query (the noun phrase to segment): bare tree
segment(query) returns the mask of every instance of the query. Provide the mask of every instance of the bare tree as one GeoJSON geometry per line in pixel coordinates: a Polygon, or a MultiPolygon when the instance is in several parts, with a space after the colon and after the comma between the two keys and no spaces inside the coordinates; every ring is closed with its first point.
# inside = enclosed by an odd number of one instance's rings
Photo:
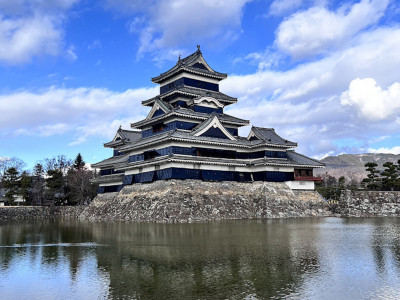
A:
{"type": "Polygon", "coordinates": [[[15,168],[20,174],[26,165],[25,162],[18,158],[14,157],[0,157],[0,178],[2,178],[7,170],[11,168],[15,168]]]}
{"type": "Polygon", "coordinates": [[[67,170],[71,167],[73,163],[71,159],[67,159],[65,155],[58,155],[58,156],[51,158],[45,158],[43,163],[42,164],[44,168],[45,173],[46,173],[51,170],[58,170],[62,172],[64,174],[66,174],[67,170]]]}
{"type": "Polygon", "coordinates": [[[81,205],[87,204],[95,197],[96,193],[97,186],[90,181],[94,176],[92,171],[90,171],[83,167],[79,169],[73,169],[71,168],[68,172],[68,185],[70,190],[69,199],[70,204],[74,204],[81,205]]]}

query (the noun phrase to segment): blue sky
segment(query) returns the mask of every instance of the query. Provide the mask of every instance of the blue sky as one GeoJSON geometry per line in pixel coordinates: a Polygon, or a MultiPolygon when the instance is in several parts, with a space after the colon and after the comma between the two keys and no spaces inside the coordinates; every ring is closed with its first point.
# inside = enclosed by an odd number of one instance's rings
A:
{"type": "MultiPolygon", "coordinates": [[[[141,107],[140,102],[158,94],[158,87],[149,80],[173,66],[180,55],[184,56],[194,52],[199,43],[206,60],[215,70],[228,73],[229,77],[220,84],[221,91],[239,99],[238,103],[226,109],[227,113],[250,120],[252,125],[275,128],[280,135],[299,143],[298,151],[316,158],[343,153],[358,153],[375,152],[400,153],[400,1],[390,0],[331,1],[284,0],[278,1],[252,0],[98,0],[0,0],[0,157],[19,157],[31,168],[37,161],[60,154],[73,158],[80,152],[88,163],[93,163],[111,156],[111,149],[103,149],[102,144],[112,139],[119,126],[128,129],[130,124],[145,117],[150,108],[141,107]]],[[[241,131],[241,135],[247,135],[249,127],[241,131]]]]}

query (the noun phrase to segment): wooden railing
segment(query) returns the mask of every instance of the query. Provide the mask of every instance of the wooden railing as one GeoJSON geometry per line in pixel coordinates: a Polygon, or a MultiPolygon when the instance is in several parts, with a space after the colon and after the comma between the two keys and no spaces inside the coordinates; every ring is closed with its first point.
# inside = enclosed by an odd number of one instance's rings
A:
{"type": "Polygon", "coordinates": [[[307,176],[296,176],[294,179],[297,181],[322,181],[322,178],[321,177],[307,176]]]}

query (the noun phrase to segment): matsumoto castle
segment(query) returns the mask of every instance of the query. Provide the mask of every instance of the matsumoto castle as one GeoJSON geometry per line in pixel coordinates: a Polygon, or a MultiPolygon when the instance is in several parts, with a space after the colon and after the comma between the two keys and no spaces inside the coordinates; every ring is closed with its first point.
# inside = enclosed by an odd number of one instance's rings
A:
{"type": "Polygon", "coordinates": [[[175,66],[156,77],[152,78],[152,82],[160,85],[160,94],[150,99],[142,101],[142,105],[152,108],[145,119],[131,124],[133,131],[119,128],[113,140],[103,146],[114,149],[112,157],[91,166],[100,169],[100,176],[95,181],[99,183],[99,193],[118,192],[126,185],[172,179],[194,179],[208,181],[242,181],[246,182],[259,181],[286,182],[291,189],[314,189],[314,181],[320,179],[313,176],[313,169],[324,167],[322,163],[293,151],[297,144],[278,135],[273,128],[252,127],[247,137],[238,136],[238,128],[249,125],[249,121],[232,116],[224,113],[224,108],[237,102],[237,99],[219,92],[219,81],[227,78],[227,74],[216,72],[207,64],[198,45],[198,51],[183,59],[179,59],[175,66]]]}

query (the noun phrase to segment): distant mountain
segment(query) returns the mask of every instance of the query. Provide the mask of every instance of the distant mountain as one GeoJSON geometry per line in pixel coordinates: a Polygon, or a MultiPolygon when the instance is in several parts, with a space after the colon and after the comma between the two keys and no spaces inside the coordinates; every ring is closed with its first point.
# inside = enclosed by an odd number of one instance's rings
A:
{"type": "Polygon", "coordinates": [[[315,169],[315,175],[320,176],[325,174],[333,176],[337,178],[345,176],[347,180],[356,179],[354,180],[360,181],[367,176],[364,165],[368,162],[374,162],[378,164],[377,170],[384,170],[383,164],[387,162],[392,162],[397,164],[397,161],[400,160],[400,155],[379,153],[368,153],[366,154],[344,154],[336,156],[329,156],[321,160],[326,166],[324,169],[315,169]]]}

